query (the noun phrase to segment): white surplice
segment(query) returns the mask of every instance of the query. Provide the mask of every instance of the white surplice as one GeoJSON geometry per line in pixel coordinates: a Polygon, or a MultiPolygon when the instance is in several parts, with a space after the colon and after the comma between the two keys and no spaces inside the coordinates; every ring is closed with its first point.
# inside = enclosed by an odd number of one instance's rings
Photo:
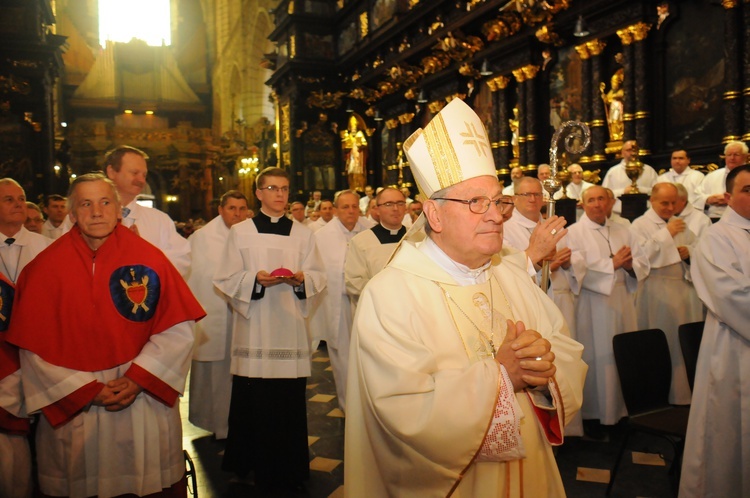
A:
{"type": "Polygon", "coordinates": [[[639,329],[661,329],[665,334],[669,345],[672,367],[672,376],[669,397],[670,403],[683,405],[690,404],[691,395],[678,335],[678,325],[703,320],[703,311],[692,284],[685,277],[685,266],[678,253],[678,246],[691,246],[697,238],[688,228],[673,238],[667,228],[667,223],[659,217],[653,209],[649,209],[645,214],[634,220],[631,229],[644,253],[649,259],[650,271],[648,277],[640,284],[636,299],[639,329]]]}
{"type": "Polygon", "coordinates": [[[693,169],[688,166],[680,175],[672,168],[668,171],[658,176],[656,183],[663,183],[663,182],[683,185],[688,193],[688,203],[695,206],[698,196],[697,191],[704,179],[705,175],[699,171],[693,169]]]}
{"type": "Polygon", "coordinates": [[[697,365],[693,395],[684,454],[679,497],[684,498],[700,498],[708,496],[727,498],[742,498],[750,496],[750,396],[750,296],[750,221],[728,208],[719,222],[708,228],[692,257],[692,275],[696,290],[708,309],[697,365]]]}
{"type": "MultiPolygon", "coordinates": [[[[575,415],[581,400],[581,387],[586,367],[580,359],[581,346],[568,336],[562,315],[527,275],[525,255],[507,247],[492,259],[490,266],[476,270],[462,269],[445,255],[440,263],[433,257],[436,252],[418,249],[409,239],[402,242],[387,267],[372,279],[362,293],[355,318],[350,363],[345,451],[345,492],[347,496],[511,496],[565,496],[551,447],[541,427],[554,423],[559,428],[575,415]],[[539,409],[547,423],[539,422],[532,406],[546,399],[543,392],[523,390],[515,395],[523,411],[519,429],[527,458],[502,462],[475,460],[487,435],[502,385],[498,364],[493,358],[479,357],[478,350],[487,346],[490,318],[501,321],[501,315],[521,321],[551,342],[557,371],[550,393],[555,392],[554,405],[539,409]],[[484,336],[476,331],[477,322],[487,331],[484,336]],[[495,282],[494,295],[488,292],[495,282]],[[477,286],[483,289],[471,296],[477,286]]],[[[489,339],[499,345],[506,330],[498,326],[489,339]]]]}
{"type": "Polygon", "coordinates": [[[352,239],[347,252],[345,263],[345,283],[347,293],[355,299],[355,303],[365,286],[373,276],[383,269],[397,246],[398,242],[382,244],[372,230],[366,230],[352,239]]]}
{"type": "Polygon", "coordinates": [[[325,268],[316,247],[313,233],[303,225],[294,221],[289,236],[258,232],[252,218],[232,226],[219,267],[214,276],[214,285],[228,297],[233,309],[231,373],[235,375],[256,378],[297,378],[310,376],[311,342],[305,321],[313,298],[326,287],[325,268]],[[284,283],[264,288],[265,295],[262,299],[252,300],[257,272],[262,270],[269,273],[282,267],[295,272],[302,271],[305,277],[304,284],[305,299],[299,299],[292,287],[284,283]]]}
{"type": "MultiPolygon", "coordinates": [[[[47,495],[76,497],[113,496],[131,493],[141,496],[162,491],[183,478],[185,470],[179,400],[171,407],[143,391],[128,408],[113,413],[100,406],[89,405],[61,427],[53,428],[44,416],[40,417],[36,435],[38,452],[39,479],[41,490],[47,495]]],[[[183,392],[190,363],[193,336],[190,322],[183,322],[152,336],[140,352],[132,361],[107,370],[91,372],[74,370],[50,364],[26,349],[20,352],[28,412],[33,413],[60,400],[93,381],[105,383],[123,376],[132,363],[137,365],[179,393],[183,392]]]]}
{"type": "Polygon", "coordinates": [[[126,206],[130,211],[127,217],[123,217],[122,224],[127,227],[137,225],[139,236],[161,250],[183,277],[187,276],[191,264],[190,245],[187,240],[177,232],[173,220],[165,213],[155,208],[150,208],[139,204],[134,200],[126,206]]]}
{"type": "Polygon", "coordinates": [[[729,172],[725,166],[708,173],[696,190],[695,202],[693,204],[696,209],[704,211],[711,219],[716,219],[720,218],[726,209],[726,206],[706,205],[707,198],[712,195],[723,194],[726,192],[726,178],[729,172]]]}
{"type": "Polygon", "coordinates": [[[309,322],[313,341],[325,340],[333,372],[340,409],[345,410],[346,394],[346,382],[348,367],[350,338],[353,315],[353,308],[344,284],[344,264],[348,245],[354,236],[369,229],[358,221],[350,232],[337,218],[335,218],[315,233],[315,241],[325,267],[327,282],[326,288],[321,293],[317,304],[312,311],[309,322]]]}
{"type": "Polygon", "coordinates": [[[613,335],[638,330],[634,298],[638,282],[647,277],[649,269],[648,260],[641,252],[628,228],[608,221],[602,226],[592,221],[584,214],[581,219],[570,227],[566,238],[570,249],[582,253],[587,269],[584,278],[579,284],[581,288],[578,298],[576,312],[577,340],[584,345],[583,359],[589,366],[584,392],[582,415],[583,419],[599,419],[602,424],[613,425],[627,414],[614,359],[612,341],[613,335]],[[630,246],[633,257],[633,275],[622,268],[615,270],[610,256],[624,246],[630,246]]]}
{"type": "Polygon", "coordinates": [[[187,284],[206,312],[206,317],[194,324],[195,344],[191,369],[189,416],[190,423],[214,433],[217,439],[225,439],[227,435],[232,380],[230,371],[231,317],[231,310],[223,293],[214,287],[212,279],[222,257],[229,231],[221,216],[217,216],[203,227],[192,234],[188,240],[191,246],[192,262],[187,284]]]}

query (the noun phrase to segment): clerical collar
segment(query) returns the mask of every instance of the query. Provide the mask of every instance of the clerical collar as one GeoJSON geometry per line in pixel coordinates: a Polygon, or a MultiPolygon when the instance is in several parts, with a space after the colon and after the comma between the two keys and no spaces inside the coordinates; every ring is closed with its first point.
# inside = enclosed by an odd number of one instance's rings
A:
{"type": "Polygon", "coordinates": [[[260,234],[272,234],[286,236],[290,235],[294,222],[291,220],[283,216],[279,217],[272,217],[265,213],[261,207],[261,209],[256,216],[251,219],[260,234]]]}
{"type": "Polygon", "coordinates": [[[390,235],[398,235],[398,234],[401,230],[403,226],[403,225],[397,229],[390,229],[384,226],[381,221],[380,225],[386,230],[389,231],[390,235]]]}
{"type": "Polygon", "coordinates": [[[402,225],[399,230],[391,230],[385,227],[381,224],[377,224],[370,229],[375,235],[381,244],[385,244],[396,243],[400,241],[406,232],[406,228],[402,225]]]}
{"type": "Polygon", "coordinates": [[[458,285],[463,286],[487,283],[489,276],[488,270],[491,264],[491,258],[487,263],[476,269],[471,269],[464,265],[455,261],[448,256],[431,238],[427,237],[417,248],[426,255],[455,280],[458,285]]]}
{"type": "Polygon", "coordinates": [[[279,217],[272,216],[265,212],[261,206],[260,212],[264,214],[267,218],[268,217],[271,223],[278,223],[279,221],[283,216],[279,216],[279,217]]]}

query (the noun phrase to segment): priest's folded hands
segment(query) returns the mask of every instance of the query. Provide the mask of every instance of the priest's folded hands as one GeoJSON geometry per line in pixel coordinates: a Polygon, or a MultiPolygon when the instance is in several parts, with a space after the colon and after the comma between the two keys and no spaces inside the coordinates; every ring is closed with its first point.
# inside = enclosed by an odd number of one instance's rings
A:
{"type": "Polygon", "coordinates": [[[554,376],[556,369],[554,364],[555,356],[551,349],[551,343],[534,330],[527,330],[523,322],[519,321],[515,323],[511,320],[507,320],[507,332],[495,356],[495,361],[504,366],[513,384],[515,393],[527,388],[532,388],[547,385],[549,379],[554,376]]]}

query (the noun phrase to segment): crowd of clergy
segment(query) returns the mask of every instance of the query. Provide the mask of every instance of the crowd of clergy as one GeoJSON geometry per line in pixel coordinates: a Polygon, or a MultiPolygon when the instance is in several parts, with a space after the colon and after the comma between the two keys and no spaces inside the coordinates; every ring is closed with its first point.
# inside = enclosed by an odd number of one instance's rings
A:
{"type": "MultiPolygon", "coordinates": [[[[103,174],[75,184],[68,197],[50,195],[42,207],[26,200],[22,187],[10,178],[0,179],[0,274],[0,497],[58,496],[185,495],[178,397],[190,375],[189,421],[227,441],[222,466],[239,481],[269,488],[298,488],[309,478],[305,388],[312,353],[324,340],[332,366],[337,401],[349,424],[363,428],[361,405],[349,410],[347,386],[360,386],[352,380],[352,330],[360,299],[369,281],[385,268],[405,236],[423,243],[422,212],[427,197],[393,187],[338,192],[330,200],[313,191],[308,202],[289,202],[290,179],[284,169],[268,168],[257,176],[258,211],[251,213],[246,196],[234,190],[223,193],[216,217],[183,239],[167,214],[135,202],[146,184],[147,154],[123,145],[108,154],[103,174]],[[94,319],[140,329],[138,340],[109,337],[98,347],[90,345],[100,325],[94,319]],[[105,233],[90,219],[104,218],[116,206],[116,224],[105,233]],[[28,434],[36,413],[36,452],[30,451],[28,434]],[[134,234],[159,249],[155,254],[134,244],[134,234]],[[39,302],[39,289],[56,300],[54,306],[39,302]],[[93,312],[92,320],[79,320],[98,304],[107,310],[93,312]],[[167,282],[179,288],[184,278],[187,288],[168,293],[167,282]],[[33,452],[38,478],[31,478],[33,452]]],[[[748,147],[742,142],[729,142],[724,149],[724,166],[706,175],[692,168],[686,150],[673,151],[670,168],[660,175],[646,163],[636,185],[650,197],[647,212],[631,222],[621,216],[620,198],[633,190],[624,166],[636,152],[634,142],[623,144],[622,161],[609,169],[600,186],[584,181],[581,165],[571,164],[567,197],[577,200],[577,222],[566,227],[563,218],[546,219],[547,194],[542,183],[551,173],[545,164],[534,178],[513,167],[510,183],[494,201],[502,210],[502,244],[525,257],[528,280],[540,286],[545,261],[551,270],[547,295],[562,314],[571,338],[583,346],[582,359],[588,365],[580,413],[566,421],[565,435],[599,438],[627,415],[611,347],[613,335],[656,327],[666,334],[673,364],[669,403],[692,406],[680,496],[703,496],[709,490],[729,490],[716,496],[750,496],[750,435],[739,427],[749,414],[750,380],[740,365],[748,365],[750,290],[750,173],[747,169],[748,147]],[[677,334],[680,324],[707,320],[694,392],[689,386],[677,334]],[[541,225],[557,239],[550,252],[539,235],[541,225]],[[725,403],[739,392],[742,402],[725,403]]],[[[398,321],[394,307],[370,318],[381,322],[398,321]]],[[[346,478],[358,467],[353,461],[346,478]]]]}

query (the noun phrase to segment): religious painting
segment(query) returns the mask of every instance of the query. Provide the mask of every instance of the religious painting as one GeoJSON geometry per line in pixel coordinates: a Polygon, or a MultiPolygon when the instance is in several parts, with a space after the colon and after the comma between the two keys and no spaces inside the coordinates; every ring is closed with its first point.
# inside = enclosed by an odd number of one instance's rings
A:
{"type": "Polygon", "coordinates": [[[334,55],[333,44],[333,35],[318,35],[310,33],[304,33],[305,46],[306,56],[314,58],[333,59],[334,55]]]}
{"type": "Polygon", "coordinates": [[[356,21],[351,23],[343,29],[339,35],[338,42],[338,55],[341,56],[350,51],[356,43],[358,39],[358,25],[356,21]]]}
{"type": "Polygon", "coordinates": [[[716,145],[722,141],[722,98],[724,74],[724,58],[720,56],[724,49],[724,12],[722,8],[706,2],[693,1],[690,9],[684,8],[680,14],[680,18],[666,27],[665,85],[666,93],[664,100],[666,119],[665,145],[667,149],[688,146],[692,147],[716,145]],[[694,49],[701,46],[701,50],[694,49]]]}
{"type": "Polygon", "coordinates": [[[383,25],[393,17],[397,9],[397,0],[376,0],[372,8],[370,17],[371,21],[371,30],[374,31],[383,25]]]}
{"type": "Polygon", "coordinates": [[[582,99],[581,91],[582,85],[582,65],[580,57],[573,47],[565,47],[558,51],[557,62],[550,72],[550,127],[553,132],[564,122],[570,120],[583,120],[582,99]]]}

